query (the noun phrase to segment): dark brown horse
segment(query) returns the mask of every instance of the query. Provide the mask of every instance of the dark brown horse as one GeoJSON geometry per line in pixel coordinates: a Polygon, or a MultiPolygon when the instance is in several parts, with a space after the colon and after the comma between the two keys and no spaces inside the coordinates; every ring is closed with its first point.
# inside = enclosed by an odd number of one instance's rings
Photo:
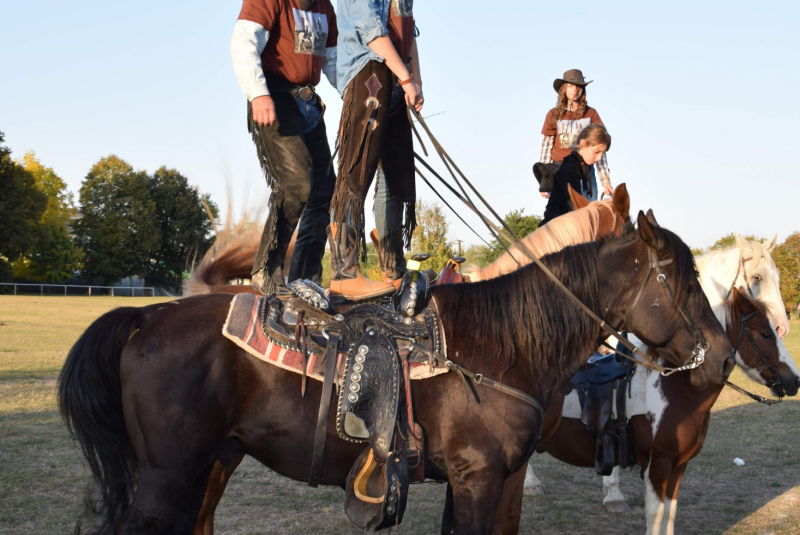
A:
{"type": "MultiPolygon", "coordinates": [[[[700,453],[708,428],[711,409],[722,389],[721,385],[710,385],[700,388],[693,386],[685,375],[679,374],[664,377],[639,367],[633,378],[626,406],[634,435],[637,463],[641,468],[645,482],[645,510],[647,517],[647,534],[673,534],[679,487],[688,462],[700,453]]],[[[797,368],[770,323],[763,304],[734,289],[731,299],[720,312],[730,341],[737,348],[736,361],[752,379],[771,387],[774,396],[796,396],[800,382],[797,368]]],[[[577,395],[573,392],[566,400],[560,392],[546,411],[545,419],[552,427],[549,438],[543,438],[538,449],[546,451],[559,460],[576,466],[595,467],[596,442],[580,419],[580,408],[577,404],[577,395]]],[[[604,477],[607,507],[624,505],[624,498],[613,483],[619,483],[616,472],[609,483],[604,477]]]]}
{"type": "MultiPolygon", "coordinates": [[[[103,533],[191,533],[195,527],[214,463],[232,464],[244,452],[280,474],[302,481],[308,479],[322,384],[311,380],[304,398],[299,397],[301,376],[255,359],[221,335],[232,296],[219,293],[141,308],[120,308],[97,319],[71,350],[59,380],[59,400],[63,417],[81,445],[102,495],[103,533]]],[[[673,366],[685,363],[696,346],[695,335],[687,329],[684,314],[696,323],[710,345],[704,364],[691,373],[697,384],[721,385],[733,365],[732,348],[699,286],[690,250],[679,238],[639,213],[639,228],[620,237],[568,248],[545,258],[545,263],[572,292],[607,322],[635,333],[673,366]],[[674,300],[650,272],[651,255],[670,264],[661,266],[674,300]],[[628,314],[635,305],[642,313],[628,314]]],[[[461,365],[535,397],[545,408],[565,381],[574,374],[605,335],[534,263],[506,276],[481,283],[435,287],[432,293],[446,339],[448,357],[461,365]]],[[[425,476],[449,483],[453,533],[491,533],[506,478],[523,470],[537,443],[543,416],[530,405],[500,392],[475,385],[480,401],[467,402],[461,378],[453,372],[413,384],[416,418],[426,437],[425,476]]],[[[348,472],[365,446],[338,440],[331,412],[321,484],[343,486],[348,472]]],[[[513,517],[501,527],[505,533],[518,530],[513,517]]]]}

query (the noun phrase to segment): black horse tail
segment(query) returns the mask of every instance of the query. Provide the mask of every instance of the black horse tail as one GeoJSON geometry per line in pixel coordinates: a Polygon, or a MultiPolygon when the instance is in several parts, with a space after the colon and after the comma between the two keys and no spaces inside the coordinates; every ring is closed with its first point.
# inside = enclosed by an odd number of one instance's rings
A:
{"type": "MultiPolygon", "coordinates": [[[[99,502],[93,499],[92,488],[87,492],[86,509],[88,513],[102,517],[102,527],[95,533],[99,535],[111,534],[127,513],[130,506],[137,473],[135,459],[124,421],[121,393],[120,360],[123,349],[145,320],[145,310],[126,306],[104,314],[87,329],[69,352],[58,381],[58,398],[61,414],[72,436],[79,442],[90,467],[101,495],[99,502]]],[[[75,531],[80,532],[80,521],[75,531]]]]}

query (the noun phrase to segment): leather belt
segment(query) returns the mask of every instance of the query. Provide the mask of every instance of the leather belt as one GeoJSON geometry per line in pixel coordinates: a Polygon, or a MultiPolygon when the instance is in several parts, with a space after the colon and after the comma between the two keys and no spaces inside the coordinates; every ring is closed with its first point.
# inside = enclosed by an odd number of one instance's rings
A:
{"type": "Polygon", "coordinates": [[[306,102],[313,100],[316,96],[315,90],[313,86],[309,84],[309,85],[295,89],[292,92],[296,97],[306,102]]]}

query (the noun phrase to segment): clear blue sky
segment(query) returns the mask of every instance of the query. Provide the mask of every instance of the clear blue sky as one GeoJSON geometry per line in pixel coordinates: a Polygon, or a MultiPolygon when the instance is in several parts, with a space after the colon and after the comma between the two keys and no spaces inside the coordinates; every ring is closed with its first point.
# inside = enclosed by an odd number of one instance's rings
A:
{"type": "MultiPolygon", "coordinates": [[[[790,1],[556,2],[505,1],[501,6],[493,2],[416,0],[415,4],[426,104],[424,115],[436,114],[428,122],[444,146],[500,213],[523,207],[527,213],[542,214],[545,202],[537,192],[530,166],[538,159],[544,115],[556,102],[551,82],[569,68],[580,68],[593,83],[588,88],[589,103],[598,110],[614,139],[609,158],[613,183],[627,182],[635,210],[653,208],[661,224],[679,233],[691,246],[704,247],[731,231],[768,237],[777,232],[780,240],[800,228],[800,175],[798,171],[800,67],[800,7],[790,1]]],[[[17,158],[31,148],[77,192],[91,165],[106,154],[117,154],[135,167],[152,171],[162,165],[176,168],[223,206],[226,202],[226,179],[231,183],[236,208],[266,202],[267,194],[245,123],[245,101],[232,72],[227,46],[241,3],[200,1],[83,2],[3,0],[0,10],[0,130],[17,158]]],[[[320,91],[328,106],[326,116],[331,144],[338,124],[341,101],[324,79],[320,91]]],[[[478,241],[451,216],[451,238],[478,241]]],[[[420,196],[434,198],[420,182],[420,196]]]]}

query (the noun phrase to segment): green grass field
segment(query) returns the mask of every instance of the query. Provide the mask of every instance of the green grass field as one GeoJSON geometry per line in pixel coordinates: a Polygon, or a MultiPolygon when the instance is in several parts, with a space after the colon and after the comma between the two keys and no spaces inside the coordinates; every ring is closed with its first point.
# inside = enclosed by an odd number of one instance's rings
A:
{"type": "MultiPolygon", "coordinates": [[[[84,492],[89,484],[89,474],[77,446],[70,439],[55,407],[55,382],[68,350],[85,328],[102,313],[119,306],[140,306],[169,299],[110,297],[46,297],[0,296],[0,449],[3,453],[0,474],[0,534],[51,534],[70,533],[81,510],[84,492]]],[[[681,491],[676,526],[677,533],[770,533],[779,534],[800,533],[800,426],[800,403],[793,400],[771,408],[753,403],[733,391],[725,390],[716,405],[704,450],[689,466],[681,491]],[[733,464],[734,457],[741,457],[748,463],[740,468],[733,464]]],[[[359,533],[351,528],[341,508],[343,493],[339,488],[316,490],[277,475],[248,458],[234,475],[217,513],[217,533],[359,533]]],[[[592,471],[564,465],[545,455],[534,456],[534,467],[546,490],[545,496],[524,497],[522,533],[641,533],[645,530],[643,487],[638,471],[624,471],[620,486],[634,511],[620,515],[608,514],[602,507],[601,481],[592,471]]],[[[444,501],[444,485],[428,484],[411,487],[409,505],[400,534],[437,533],[444,501]]],[[[800,357],[800,322],[793,321],[786,345],[796,360],[800,357]]],[[[766,395],[765,389],[756,387],[737,371],[733,381],[766,395]]]]}

